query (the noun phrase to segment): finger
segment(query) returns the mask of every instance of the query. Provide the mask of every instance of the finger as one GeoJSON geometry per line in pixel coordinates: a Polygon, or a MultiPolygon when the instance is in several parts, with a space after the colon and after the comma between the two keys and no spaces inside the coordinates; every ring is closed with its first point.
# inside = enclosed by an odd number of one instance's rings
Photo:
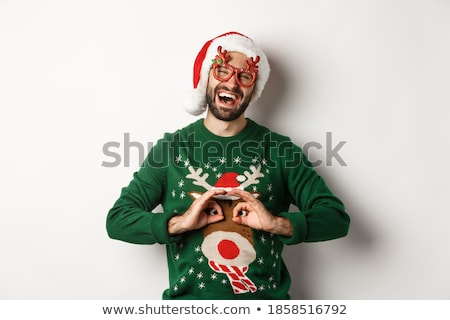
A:
{"type": "Polygon", "coordinates": [[[207,223],[209,224],[213,223],[218,222],[224,219],[224,215],[223,211],[221,207],[217,202],[213,201],[209,201],[208,204],[208,208],[205,209],[205,210],[207,214],[207,223]]]}
{"type": "Polygon", "coordinates": [[[213,190],[209,190],[203,194],[201,198],[206,199],[210,199],[217,195],[222,195],[226,194],[226,191],[223,189],[211,189],[213,190]]]}
{"type": "Polygon", "coordinates": [[[209,215],[213,216],[215,215],[217,215],[224,216],[222,208],[217,202],[213,201],[209,201],[207,204],[207,208],[205,209],[209,215]]]}
{"type": "Polygon", "coordinates": [[[227,193],[230,195],[237,196],[246,201],[252,201],[255,199],[251,193],[240,189],[233,189],[227,193]]]}
{"type": "Polygon", "coordinates": [[[210,224],[218,222],[223,220],[224,218],[224,216],[222,215],[215,215],[213,216],[209,216],[207,220],[207,224],[210,224]]]}
{"type": "Polygon", "coordinates": [[[241,218],[247,216],[247,215],[249,212],[254,210],[252,206],[245,202],[239,202],[233,209],[233,217],[237,217],[241,218]]]}
{"type": "Polygon", "coordinates": [[[242,211],[242,208],[243,202],[238,202],[240,203],[237,203],[235,207],[233,209],[233,218],[236,217],[240,216],[238,214],[238,213],[241,209],[242,211]]]}
{"type": "Polygon", "coordinates": [[[196,198],[195,202],[201,206],[203,206],[202,207],[216,195],[221,194],[225,194],[226,192],[226,191],[222,189],[217,189],[219,190],[213,189],[215,190],[209,190],[201,195],[200,197],[196,198]]]}

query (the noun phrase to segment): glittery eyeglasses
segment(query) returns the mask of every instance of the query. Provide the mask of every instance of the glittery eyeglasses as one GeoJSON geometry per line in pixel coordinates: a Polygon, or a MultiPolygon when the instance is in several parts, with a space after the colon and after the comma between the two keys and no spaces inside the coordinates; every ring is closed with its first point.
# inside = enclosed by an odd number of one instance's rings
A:
{"type": "Polygon", "coordinates": [[[222,82],[228,81],[235,74],[236,81],[240,86],[248,88],[252,86],[255,82],[257,78],[258,72],[258,68],[257,64],[261,58],[258,55],[254,61],[252,57],[246,61],[247,67],[245,68],[237,68],[227,63],[231,58],[226,50],[222,51],[222,47],[220,45],[217,50],[218,54],[215,59],[212,60],[213,66],[212,64],[213,75],[216,79],[222,82]]]}

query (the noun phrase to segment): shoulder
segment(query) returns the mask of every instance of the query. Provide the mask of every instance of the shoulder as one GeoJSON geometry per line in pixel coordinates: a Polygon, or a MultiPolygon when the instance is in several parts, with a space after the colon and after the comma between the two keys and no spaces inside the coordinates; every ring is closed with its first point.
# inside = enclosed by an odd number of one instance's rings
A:
{"type": "Polygon", "coordinates": [[[160,143],[166,141],[175,141],[180,139],[181,138],[186,139],[191,136],[195,134],[198,129],[197,129],[201,121],[201,119],[199,119],[185,126],[174,131],[169,132],[165,132],[162,137],[157,141],[160,143]]]}
{"type": "Polygon", "coordinates": [[[269,128],[254,121],[255,120],[248,119],[250,125],[253,131],[260,136],[263,137],[263,141],[265,141],[269,143],[277,143],[275,142],[284,143],[292,143],[291,138],[288,136],[280,133],[269,128]]]}

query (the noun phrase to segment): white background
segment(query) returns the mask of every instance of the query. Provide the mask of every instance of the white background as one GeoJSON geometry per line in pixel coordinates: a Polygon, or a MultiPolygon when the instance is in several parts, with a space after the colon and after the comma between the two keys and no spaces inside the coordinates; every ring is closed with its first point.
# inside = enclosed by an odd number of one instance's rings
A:
{"type": "MultiPolygon", "coordinates": [[[[272,65],[272,75],[260,100],[250,108],[248,116],[276,131],[290,136],[300,145],[313,141],[321,144],[323,149],[310,149],[310,158],[326,160],[326,132],[332,132],[332,147],[346,140],[339,153],[346,165],[334,161],[316,168],[333,190],[344,202],[352,219],[349,235],[340,240],[287,247],[285,256],[293,278],[292,297],[298,299],[450,299],[449,173],[450,65],[450,0],[331,0],[225,1],[70,1],[0,1],[0,200],[0,299],[159,299],[168,282],[164,246],[133,245],[109,239],[105,230],[106,213],[139,166],[139,150],[131,147],[129,166],[123,161],[113,169],[101,165],[114,160],[104,153],[103,146],[110,141],[124,145],[125,134],[143,145],[197,119],[183,112],[181,105],[186,93],[192,87],[192,65],[197,52],[206,40],[227,31],[235,30],[251,36],[266,52],[272,65]]],[[[127,150],[115,149],[123,156],[127,150]]]]}

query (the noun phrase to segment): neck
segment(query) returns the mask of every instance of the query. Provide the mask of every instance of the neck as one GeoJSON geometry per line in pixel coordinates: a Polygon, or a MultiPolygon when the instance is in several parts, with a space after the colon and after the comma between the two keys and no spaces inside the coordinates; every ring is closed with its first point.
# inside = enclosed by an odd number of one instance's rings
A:
{"type": "Polygon", "coordinates": [[[218,119],[212,115],[208,109],[204,122],[205,127],[211,132],[216,135],[224,137],[230,137],[235,135],[242,131],[246,125],[247,121],[243,114],[235,120],[231,121],[225,121],[218,119]]]}

